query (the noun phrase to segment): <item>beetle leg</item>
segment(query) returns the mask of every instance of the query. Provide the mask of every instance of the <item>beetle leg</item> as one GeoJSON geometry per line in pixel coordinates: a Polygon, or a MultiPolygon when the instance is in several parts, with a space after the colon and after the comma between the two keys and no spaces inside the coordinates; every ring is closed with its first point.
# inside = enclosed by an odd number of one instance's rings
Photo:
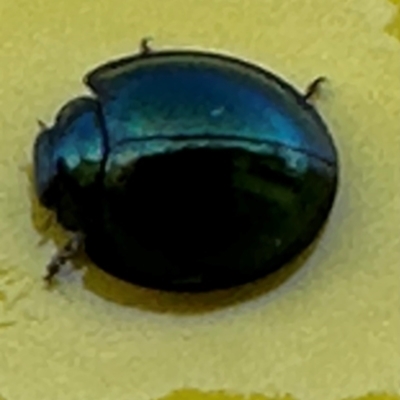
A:
{"type": "Polygon", "coordinates": [[[140,42],[139,53],[144,56],[147,55],[152,52],[152,50],[149,44],[153,39],[152,37],[144,37],[146,38],[142,38],[140,42]]]}
{"type": "Polygon", "coordinates": [[[53,278],[60,270],[63,265],[68,261],[77,255],[82,248],[84,243],[84,235],[81,233],[76,233],[66,244],[62,249],[55,254],[50,262],[47,267],[47,273],[44,278],[47,284],[51,284],[53,278]]]}
{"type": "Polygon", "coordinates": [[[304,100],[308,101],[317,95],[320,91],[321,85],[328,80],[327,79],[326,77],[321,76],[313,80],[308,86],[304,95],[304,100]]]}
{"type": "Polygon", "coordinates": [[[40,132],[42,132],[48,129],[48,127],[45,122],[41,121],[43,120],[38,119],[37,122],[38,126],[40,130],[40,132]]]}

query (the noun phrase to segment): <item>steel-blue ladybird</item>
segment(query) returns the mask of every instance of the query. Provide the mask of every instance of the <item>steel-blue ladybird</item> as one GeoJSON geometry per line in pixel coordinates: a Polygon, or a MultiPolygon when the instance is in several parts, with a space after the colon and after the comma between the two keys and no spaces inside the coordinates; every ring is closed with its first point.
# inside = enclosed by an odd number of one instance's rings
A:
{"type": "Polygon", "coordinates": [[[217,53],[187,50],[152,51],[144,39],[139,54],[102,65],[86,75],[85,82],[95,95],[73,99],[61,108],[52,127],[42,126],[34,146],[35,186],[40,202],[55,213],[60,224],[73,233],[71,241],[49,262],[46,280],[50,281],[64,263],[82,247],[96,265],[115,277],[147,287],[180,291],[203,291],[230,287],[252,281],[278,269],[301,252],[312,243],[328,217],[336,195],[338,176],[338,155],[331,136],[324,122],[309,100],[323,78],[317,78],[303,95],[274,74],[243,60],[217,53]]]}

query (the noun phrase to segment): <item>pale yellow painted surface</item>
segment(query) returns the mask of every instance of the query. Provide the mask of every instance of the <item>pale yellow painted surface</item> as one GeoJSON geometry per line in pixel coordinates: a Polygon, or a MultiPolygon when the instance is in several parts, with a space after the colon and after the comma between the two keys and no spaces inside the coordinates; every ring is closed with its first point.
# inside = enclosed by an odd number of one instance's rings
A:
{"type": "MultiPolygon", "coordinates": [[[[384,29],[394,15],[394,5],[382,0],[201,0],[67,0],[2,0],[0,6],[0,395],[9,400],[61,400],[238,399],[256,392],[255,399],[281,394],[299,400],[335,400],[363,396],[370,392],[400,394],[400,73],[400,43],[384,29]],[[36,131],[35,118],[50,120],[61,103],[84,90],[79,79],[87,69],[114,56],[135,51],[140,36],[155,35],[155,46],[194,46],[228,51],[268,66],[302,87],[320,73],[331,78],[318,105],[333,131],[340,150],[342,166],[340,191],[331,219],[318,246],[303,267],[283,282],[282,276],[231,292],[190,298],[155,293],[118,282],[93,268],[62,275],[60,284],[51,292],[44,290],[41,280],[44,267],[55,249],[53,241],[37,246],[42,238],[32,224],[43,225],[43,211],[31,200],[25,166],[30,160],[31,145],[36,131]],[[197,390],[176,391],[187,387],[197,390]]],[[[53,227],[50,234],[62,242],[63,236],[53,227]]]]}

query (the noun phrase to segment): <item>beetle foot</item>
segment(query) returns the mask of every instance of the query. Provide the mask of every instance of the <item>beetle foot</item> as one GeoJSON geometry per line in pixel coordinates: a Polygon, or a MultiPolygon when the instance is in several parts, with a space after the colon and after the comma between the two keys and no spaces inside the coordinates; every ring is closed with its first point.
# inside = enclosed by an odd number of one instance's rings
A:
{"type": "Polygon", "coordinates": [[[149,44],[154,39],[151,37],[146,37],[141,39],[140,44],[139,50],[140,54],[144,56],[150,54],[152,51],[152,49],[149,44]]]}
{"type": "Polygon", "coordinates": [[[308,86],[304,95],[304,101],[308,101],[320,93],[321,85],[327,81],[327,77],[320,76],[313,80],[308,86]]]}
{"type": "Polygon", "coordinates": [[[71,259],[76,256],[83,247],[84,241],[84,235],[81,233],[77,233],[73,235],[73,236],[60,251],[55,254],[50,262],[47,267],[47,272],[44,278],[45,282],[49,285],[51,284],[54,277],[60,270],[65,263],[71,259]]]}

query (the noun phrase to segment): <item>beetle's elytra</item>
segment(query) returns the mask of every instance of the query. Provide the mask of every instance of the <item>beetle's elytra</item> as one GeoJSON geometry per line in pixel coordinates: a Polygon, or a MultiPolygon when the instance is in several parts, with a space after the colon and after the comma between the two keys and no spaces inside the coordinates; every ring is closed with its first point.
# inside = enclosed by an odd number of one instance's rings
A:
{"type": "Polygon", "coordinates": [[[278,77],[253,64],[225,55],[192,50],[151,51],[144,40],[141,53],[100,66],[85,76],[85,82],[93,92],[93,96],[81,97],[68,102],[59,112],[53,125],[41,129],[34,146],[35,187],[41,203],[56,213],[59,223],[74,234],[73,239],[49,264],[47,279],[52,278],[62,264],[83,244],[87,254],[96,265],[116,277],[140,285],[167,290],[203,291],[234,286],[259,278],[279,268],[310,245],[327,219],[336,194],[338,175],[338,158],[334,143],[323,120],[309,100],[317,85],[312,84],[308,93],[302,94],[278,77]]]}

